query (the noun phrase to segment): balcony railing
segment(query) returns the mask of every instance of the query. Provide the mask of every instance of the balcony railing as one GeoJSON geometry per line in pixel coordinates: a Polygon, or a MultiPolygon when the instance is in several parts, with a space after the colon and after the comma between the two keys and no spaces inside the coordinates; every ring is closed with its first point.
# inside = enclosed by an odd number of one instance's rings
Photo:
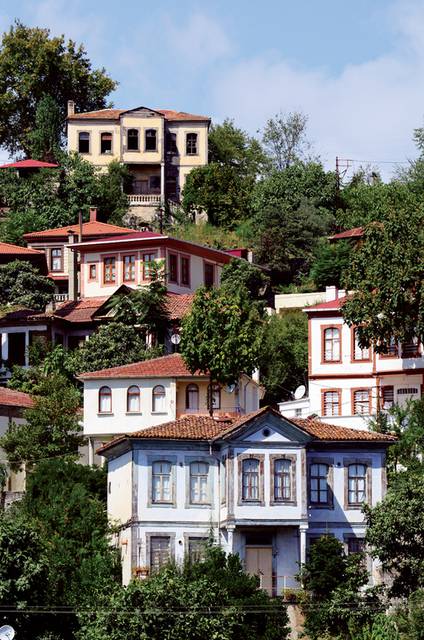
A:
{"type": "MultiPolygon", "coordinates": [[[[237,406],[228,407],[217,409],[213,408],[213,415],[217,417],[223,417],[228,416],[233,417],[237,417],[246,413],[243,407],[237,406]]],[[[205,406],[204,408],[194,409],[184,409],[178,412],[178,417],[185,415],[192,415],[205,416],[209,415],[209,411],[205,406]]]]}
{"type": "Polygon", "coordinates": [[[68,299],[69,298],[69,294],[67,293],[54,293],[53,295],[55,303],[56,302],[66,302],[68,299]]]}
{"type": "Polygon", "coordinates": [[[153,206],[161,204],[161,196],[154,194],[130,194],[127,196],[130,205],[135,206],[153,206]]]}

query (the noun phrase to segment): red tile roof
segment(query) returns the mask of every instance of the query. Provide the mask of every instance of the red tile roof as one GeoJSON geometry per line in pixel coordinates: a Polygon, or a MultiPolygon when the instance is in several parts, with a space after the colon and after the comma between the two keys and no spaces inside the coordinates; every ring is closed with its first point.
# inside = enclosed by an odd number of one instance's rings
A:
{"type": "Polygon", "coordinates": [[[40,256],[45,256],[44,252],[37,250],[12,244],[3,242],[0,242],[0,254],[5,255],[14,255],[35,256],[33,255],[40,256]]]}
{"type": "Polygon", "coordinates": [[[0,387],[0,405],[3,405],[28,408],[33,406],[33,400],[29,394],[14,390],[3,387],[0,387]]]}
{"type": "Polygon", "coordinates": [[[48,315],[53,316],[67,320],[69,322],[88,322],[92,321],[94,315],[109,298],[110,297],[94,297],[90,298],[85,298],[75,301],[68,301],[60,304],[54,311],[49,313],[48,315]]]}
{"type": "Polygon", "coordinates": [[[194,294],[180,294],[168,293],[168,297],[167,306],[168,311],[170,320],[180,320],[189,312],[193,302],[194,294]]]}
{"type": "Polygon", "coordinates": [[[208,121],[211,119],[206,116],[187,113],[173,110],[165,109],[155,109],[164,116],[166,120],[171,121],[208,121]]]}
{"type": "Polygon", "coordinates": [[[343,296],[343,297],[333,300],[320,303],[316,305],[305,307],[304,310],[305,312],[314,311],[336,310],[340,310],[343,305],[347,300],[349,296],[343,296]]]}
{"type": "MultiPolygon", "coordinates": [[[[180,354],[174,354],[126,365],[81,374],[79,378],[84,379],[126,378],[175,377],[191,377],[193,376],[185,364],[180,354]]],[[[196,376],[206,376],[197,371],[196,376]]]]}
{"type": "Polygon", "coordinates": [[[3,168],[14,168],[18,169],[29,168],[55,168],[59,166],[58,164],[51,163],[39,161],[37,160],[27,159],[12,163],[0,165],[0,169],[3,168]]]}
{"type": "Polygon", "coordinates": [[[331,241],[333,241],[345,239],[358,237],[362,237],[364,233],[364,231],[363,227],[357,227],[333,235],[328,238],[331,241]]]}
{"type": "MultiPolygon", "coordinates": [[[[95,111],[80,113],[76,113],[68,116],[68,120],[80,120],[82,119],[87,120],[96,119],[119,120],[120,116],[128,112],[128,113],[135,110],[119,109],[104,109],[95,111]]],[[[169,121],[208,121],[211,119],[206,116],[193,114],[165,109],[152,109],[169,121]]]]}
{"type": "MultiPolygon", "coordinates": [[[[133,230],[115,225],[96,221],[86,222],[82,225],[83,236],[93,238],[97,236],[112,236],[114,239],[123,235],[129,236],[135,232],[133,230]]],[[[28,241],[35,240],[51,239],[59,237],[63,237],[67,238],[69,230],[72,230],[75,234],[79,233],[79,224],[75,224],[58,228],[26,233],[22,236],[28,241]]]]}

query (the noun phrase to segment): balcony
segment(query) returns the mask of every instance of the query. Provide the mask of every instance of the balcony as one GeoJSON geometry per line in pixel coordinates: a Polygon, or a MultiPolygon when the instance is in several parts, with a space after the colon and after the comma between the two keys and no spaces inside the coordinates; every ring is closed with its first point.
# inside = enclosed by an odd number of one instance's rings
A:
{"type": "Polygon", "coordinates": [[[128,199],[130,206],[160,206],[161,202],[161,196],[157,194],[128,194],[128,199]]]}
{"type": "MultiPolygon", "coordinates": [[[[231,406],[213,410],[213,416],[216,418],[235,418],[245,414],[244,408],[237,406],[231,406]]],[[[181,411],[179,411],[177,416],[178,418],[190,415],[201,416],[208,416],[209,412],[207,408],[193,409],[189,409],[187,408],[181,411]]]]}
{"type": "Polygon", "coordinates": [[[68,301],[69,297],[69,294],[67,293],[54,293],[53,295],[54,301],[59,303],[68,301]]]}

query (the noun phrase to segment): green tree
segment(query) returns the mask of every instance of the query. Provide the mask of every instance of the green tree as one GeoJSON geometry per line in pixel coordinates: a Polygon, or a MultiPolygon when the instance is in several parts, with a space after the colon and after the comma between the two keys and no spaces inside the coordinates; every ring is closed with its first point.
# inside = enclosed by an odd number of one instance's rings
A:
{"type": "Polygon", "coordinates": [[[143,581],[134,580],[128,586],[115,590],[96,612],[79,615],[82,623],[79,639],[98,640],[102,638],[117,640],[123,637],[129,640],[168,638],[172,640],[203,640],[208,637],[223,640],[283,640],[288,637],[288,619],[286,611],[280,599],[272,599],[262,590],[258,589],[258,578],[247,575],[243,570],[239,557],[235,555],[226,556],[220,548],[212,547],[207,552],[205,562],[187,564],[181,568],[171,565],[143,581]]]}
{"type": "Polygon", "coordinates": [[[14,261],[0,266],[0,305],[11,305],[24,306],[31,309],[38,310],[44,310],[47,304],[53,299],[54,285],[53,281],[39,273],[38,269],[28,262],[19,260],[14,261]]]}
{"type": "Polygon", "coordinates": [[[400,632],[400,640],[424,640],[424,590],[421,589],[413,593],[412,593],[407,602],[399,605],[396,609],[393,617],[395,619],[400,632]]]}
{"type": "Polygon", "coordinates": [[[271,316],[265,326],[260,352],[259,367],[261,374],[261,381],[266,390],[265,401],[271,404],[292,397],[292,392],[300,385],[306,384],[307,378],[308,356],[308,326],[306,314],[296,310],[284,314],[271,316]]]}
{"type": "Polygon", "coordinates": [[[209,162],[213,163],[217,163],[224,166],[232,167],[242,176],[249,176],[255,178],[262,173],[267,163],[267,159],[262,148],[260,143],[257,139],[250,136],[243,130],[235,126],[234,121],[227,118],[220,124],[211,126],[209,134],[209,162]]]}
{"type": "Polygon", "coordinates": [[[282,171],[298,161],[308,161],[311,145],[307,138],[306,132],[308,117],[300,112],[291,112],[286,115],[281,112],[268,120],[263,131],[262,140],[273,166],[278,171],[282,171]]]}
{"type": "MultiPolygon", "coordinates": [[[[402,640],[394,620],[391,617],[384,614],[377,614],[373,620],[357,632],[352,635],[352,640],[402,640]]],[[[407,637],[411,640],[411,636],[407,637]]]]}
{"type": "Polygon", "coordinates": [[[41,99],[37,106],[35,117],[35,124],[34,128],[28,135],[29,142],[31,149],[30,154],[32,158],[53,163],[59,157],[62,144],[63,131],[60,110],[54,99],[50,95],[45,95],[41,99]]]}
{"type": "MultiPolygon", "coordinates": [[[[263,321],[259,308],[251,304],[251,299],[246,289],[242,288],[236,293],[223,287],[209,289],[202,287],[196,292],[190,313],[182,320],[181,342],[180,347],[182,356],[192,374],[198,370],[210,376],[210,391],[214,384],[228,384],[236,382],[242,373],[250,374],[258,365],[263,321]]],[[[209,392],[208,401],[210,415],[214,413],[209,392]]]]}
{"type": "Polygon", "coordinates": [[[116,88],[116,83],[106,73],[104,69],[93,69],[84,47],[70,40],[66,43],[64,36],[52,37],[49,30],[35,27],[27,27],[17,20],[9,31],[3,34],[0,51],[0,144],[13,154],[20,152],[29,153],[31,149],[29,134],[35,127],[36,109],[41,99],[46,95],[50,95],[56,102],[60,110],[62,123],[64,128],[68,100],[73,100],[78,111],[88,111],[107,107],[106,97],[116,88]]]}
{"type": "Polygon", "coordinates": [[[339,241],[331,243],[326,239],[322,238],[316,247],[312,264],[309,274],[309,276],[313,281],[318,289],[323,289],[327,286],[334,285],[341,288],[344,281],[344,273],[350,265],[351,255],[353,248],[352,244],[348,241],[339,241]]]}
{"type": "Polygon", "coordinates": [[[244,260],[235,258],[224,266],[221,273],[221,286],[225,287],[227,290],[236,292],[243,288],[247,290],[252,300],[257,301],[264,298],[267,293],[270,282],[269,276],[260,268],[244,260]]]}

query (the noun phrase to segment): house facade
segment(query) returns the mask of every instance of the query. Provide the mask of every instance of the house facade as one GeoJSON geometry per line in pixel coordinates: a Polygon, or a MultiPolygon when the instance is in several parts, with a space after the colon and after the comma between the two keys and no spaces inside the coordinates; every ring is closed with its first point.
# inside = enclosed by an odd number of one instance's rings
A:
{"type": "Polygon", "coordinates": [[[371,418],[375,418],[379,412],[388,410],[393,404],[404,405],[409,400],[415,400],[422,397],[424,378],[424,359],[423,346],[417,342],[406,344],[391,343],[386,354],[377,353],[373,347],[364,350],[359,347],[355,327],[350,327],[343,321],[342,308],[347,298],[344,291],[339,291],[334,287],[327,287],[327,301],[303,309],[308,316],[308,348],[309,358],[308,373],[309,397],[305,399],[280,403],[279,408],[285,416],[317,414],[328,422],[342,426],[346,424],[361,429],[366,429],[371,418]]]}
{"type": "Polygon", "coordinates": [[[132,211],[149,221],[157,209],[167,201],[178,202],[188,173],[194,168],[206,165],[208,161],[208,131],[211,120],[207,117],[172,110],[154,109],[143,107],[128,110],[120,109],[105,109],[93,112],[75,113],[74,103],[68,102],[68,150],[77,152],[90,162],[104,170],[113,159],[127,166],[130,177],[130,183],[127,188],[129,203],[132,211]]]}
{"type": "MultiPolygon", "coordinates": [[[[247,571],[260,577],[261,586],[271,594],[281,594],[283,589],[299,587],[296,576],[311,544],[323,534],[335,535],[350,553],[363,549],[366,528],[361,508],[364,503],[376,505],[385,494],[385,457],[387,447],[393,440],[390,436],[328,425],[317,420],[288,419],[268,407],[244,416],[219,420],[204,416],[190,415],[119,437],[103,446],[98,453],[108,459],[108,511],[110,519],[119,525],[118,543],[121,549],[124,584],[134,576],[145,577],[171,559],[181,562],[187,557],[198,558],[205,540],[212,534],[227,552],[239,554],[247,571]]],[[[378,568],[370,563],[371,580],[378,581],[378,568]]]]}

